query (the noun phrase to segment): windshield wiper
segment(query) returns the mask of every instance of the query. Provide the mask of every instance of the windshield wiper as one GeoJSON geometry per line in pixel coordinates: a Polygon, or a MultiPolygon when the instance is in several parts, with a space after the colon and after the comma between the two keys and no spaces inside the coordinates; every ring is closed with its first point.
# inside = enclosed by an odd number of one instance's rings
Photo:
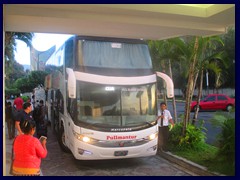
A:
{"type": "Polygon", "coordinates": [[[147,124],[151,126],[151,127],[155,125],[154,124],[155,121],[150,122],[146,121],[145,124],[147,124]]]}

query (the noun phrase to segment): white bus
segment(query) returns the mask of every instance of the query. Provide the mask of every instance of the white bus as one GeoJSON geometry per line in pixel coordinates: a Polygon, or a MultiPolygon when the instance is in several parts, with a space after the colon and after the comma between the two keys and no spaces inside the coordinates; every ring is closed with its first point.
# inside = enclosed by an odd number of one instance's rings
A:
{"type": "Polygon", "coordinates": [[[156,82],[158,75],[166,81],[168,98],[173,96],[173,84],[171,79],[163,73],[157,72],[153,72],[151,59],[147,44],[141,40],[79,36],[73,36],[66,41],[53,55],[47,62],[45,68],[50,69],[52,73],[46,77],[45,85],[49,91],[47,99],[51,112],[50,119],[52,127],[57,133],[59,144],[63,151],[68,151],[72,153],[76,159],[85,160],[131,158],[155,155],[157,150],[158,130],[156,121],[157,111],[157,105],[156,82]]]}

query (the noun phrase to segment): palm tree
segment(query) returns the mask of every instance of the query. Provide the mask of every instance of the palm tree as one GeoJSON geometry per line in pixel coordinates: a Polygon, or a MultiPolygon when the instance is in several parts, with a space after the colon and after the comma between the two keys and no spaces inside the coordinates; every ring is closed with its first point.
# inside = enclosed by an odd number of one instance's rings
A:
{"type": "Polygon", "coordinates": [[[17,39],[22,41],[26,43],[28,47],[29,45],[30,47],[32,39],[34,35],[33,33],[29,33],[13,32],[5,32],[5,68],[6,80],[9,80],[9,74],[11,74],[13,70],[15,60],[14,57],[14,52],[16,49],[16,41],[17,39]]]}
{"type": "Polygon", "coordinates": [[[194,90],[194,84],[196,75],[197,55],[197,54],[199,46],[198,40],[199,42],[199,37],[189,37],[185,38],[176,38],[172,40],[175,45],[176,45],[176,49],[175,49],[178,53],[178,58],[180,61],[186,63],[184,64],[185,68],[187,68],[185,72],[188,77],[185,96],[186,100],[185,105],[185,111],[184,115],[183,124],[182,135],[185,136],[186,132],[186,127],[188,123],[189,125],[190,113],[190,105],[192,98],[194,90]]]}
{"type": "Polygon", "coordinates": [[[204,37],[199,37],[199,46],[197,56],[196,76],[195,79],[199,78],[198,77],[199,72],[200,73],[200,77],[198,91],[197,102],[193,119],[192,124],[196,124],[194,123],[196,122],[199,110],[199,105],[202,94],[203,74],[205,70],[212,70],[218,78],[221,73],[221,69],[217,64],[218,60],[222,60],[223,54],[223,52],[218,49],[217,49],[220,45],[223,46],[223,42],[222,42],[220,37],[218,36],[214,36],[216,37],[208,37],[202,38],[204,37]]]}
{"type": "Polygon", "coordinates": [[[13,61],[14,59],[14,50],[16,50],[16,39],[20,40],[26,43],[28,47],[29,45],[30,47],[32,39],[34,35],[33,33],[28,33],[12,32],[5,32],[5,60],[9,61],[13,61]]]}
{"type": "MultiPolygon", "coordinates": [[[[181,66],[182,70],[180,72],[185,75],[183,76],[188,78],[187,88],[185,96],[186,97],[185,110],[183,124],[183,128],[182,132],[185,136],[186,127],[190,120],[190,104],[192,100],[193,94],[196,84],[197,80],[200,74],[198,97],[198,105],[202,94],[203,74],[205,70],[210,70],[214,72],[216,78],[215,85],[217,87],[223,83],[222,68],[226,62],[221,60],[227,58],[223,56],[222,48],[223,44],[219,36],[213,37],[192,37],[176,38],[158,42],[158,43],[150,41],[149,45],[157,50],[157,58],[161,60],[165,65],[167,60],[176,59],[181,66]]],[[[194,117],[193,124],[195,121],[197,118],[198,109],[194,115],[194,117]]]]}
{"type": "Polygon", "coordinates": [[[194,81],[195,69],[197,62],[197,54],[199,46],[199,37],[195,37],[195,40],[194,45],[192,51],[191,58],[189,59],[191,63],[189,69],[188,81],[187,85],[186,96],[185,110],[183,126],[182,134],[185,136],[186,132],[186,127],[188,123],[189,125],[190,113],[190,103],[191,103],[194,90],[194,81]]]}
{"type": "MultiPolygon", "coordinates": [[[[200,74],[199,90],[198,95],[198,104],[202,93],[203,71],[207,69],[213,70],[214,74],[218,74],[222,71],[216,64],[217,60],[222,59],[222,52],[217,52],[215,48],[219,47],[218,43],[223,44],[219,37],[188,37],[184,39],[178,38],[173,39],[173,42],[176,44],[180,60],[188,70],[184,71],[186,76],[187,74],[188,78],[187,88],[185,96],[186,97],[185,110],[183,124],[183,129],[182,133],[185,134],[186,127],[190,120],[190,104],[192,100],[193,94],[199,74],[200,74]]],[[[194,119],[198,118],[197,117],[198,109],[195,115],[194,114],[194,119]]]]}

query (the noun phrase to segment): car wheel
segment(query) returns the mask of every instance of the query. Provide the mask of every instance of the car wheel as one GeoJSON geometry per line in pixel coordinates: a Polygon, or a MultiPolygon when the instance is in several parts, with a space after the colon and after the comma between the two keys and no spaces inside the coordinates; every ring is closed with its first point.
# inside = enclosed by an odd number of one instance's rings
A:
{"type": "Polygon", "coordinates": [[[65,134],[64,127],[62,126],[59,131],[58,138],[58,142],[61,149],[65,152],[70,153],[71,152],[69,148],[66,146],[65,139],[65,134]]]}
{"type": "Polygon", "coordinates": [[[231,105],[227,105],[226,110],[226,111],[230,112],[233,108],[233,106],[231,105]]]}

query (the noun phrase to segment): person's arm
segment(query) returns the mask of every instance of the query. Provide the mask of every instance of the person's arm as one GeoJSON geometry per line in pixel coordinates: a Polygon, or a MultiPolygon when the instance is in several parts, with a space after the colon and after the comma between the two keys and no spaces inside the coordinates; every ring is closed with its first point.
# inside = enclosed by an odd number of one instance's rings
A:
{"type": "Polygon", "coordinates": [[[17,130],[19,135],[20,135],[24,133],[21,131],[20,125],[20,121],[15,121],[15,127],[17,130]]]}
{"type": "Polygon", "coordinates": [[[17,129],[18,133],[18,135],[24,134],[21,129],[20,127],[20,123],[23,118],[23,116],[21,112],[16,111],[15,118],[16,118],[15,121],[15,128],[17,129]]]}
{"type": "Polygon", "coordinates": [[[169,119],[169,121],[174,127],[174,123],[173,119],[169,119]]]}
{"type": "Polygon", "coordinates": [[[47,156],[46,139],[41,142],[36,138],[36,154],[39,156],[37,157],[44,158],[47,156]]]}
{"type": "Polygon", "coordinates": [[[170,110],[169,112],[169,121],[174,127],[174,122],[171,115],[170,110]]]}

